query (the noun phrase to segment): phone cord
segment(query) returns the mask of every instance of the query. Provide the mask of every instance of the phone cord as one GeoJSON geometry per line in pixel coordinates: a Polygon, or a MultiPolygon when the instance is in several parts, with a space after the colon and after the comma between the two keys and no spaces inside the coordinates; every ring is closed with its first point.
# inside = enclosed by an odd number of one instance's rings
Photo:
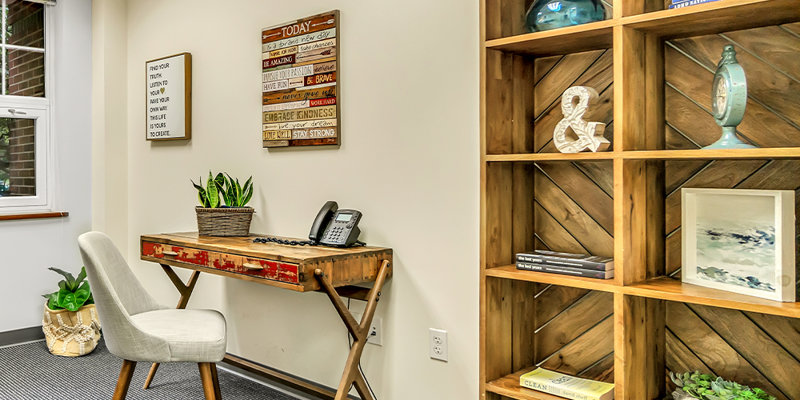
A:
{"type": "MultiPolygon", "coordinates": [[[[295,246],[319,246],[320,243],[308,240],[309,241],[304,241],[288,240],[271,237],[266,237],[264,238],[257,238],[252,241],[255,243],[266,243],[270,242],[279,244],[295,246]]],[[[366,242],[357,241],[349,247],[361,247],[366,246],[366,242]]]]}
{"type": "Polygon", "coordinates": [[[255,243],[266,243],[270,242],[279,244],[295,246],[316,246],[320,245],[316,242],[310,241],[306,241],[288,240],[271,237],[267,237],[265,238],[257,238],[252,241],[255,243]]]}

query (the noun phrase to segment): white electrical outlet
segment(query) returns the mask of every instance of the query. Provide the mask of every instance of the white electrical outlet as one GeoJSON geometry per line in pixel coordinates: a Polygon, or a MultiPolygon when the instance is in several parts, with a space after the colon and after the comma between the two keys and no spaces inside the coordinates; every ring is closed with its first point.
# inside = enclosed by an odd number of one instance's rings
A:
{"type": "MultiPolygon", "coordinates": [[[[372,345],[382,346],[383,342],[382,337],[382,318],[374,315],[369,331],[367,343],[374,344],[372,345]]],[[[353,315],[357,322],[361,322],[362,315],[361,313],[353,312],[353,315]]]]}
{"type": "Polygon", "coordinates": [[[447,362],[448,360],[448,352],[447,331],[438,329],[430,328],[430,347],[429,352],[431,358],[447,362]]]}

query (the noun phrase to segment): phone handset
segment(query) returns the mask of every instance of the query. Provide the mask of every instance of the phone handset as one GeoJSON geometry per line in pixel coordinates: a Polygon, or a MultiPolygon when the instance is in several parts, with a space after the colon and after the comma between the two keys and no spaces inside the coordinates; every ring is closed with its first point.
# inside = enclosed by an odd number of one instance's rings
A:
{"type": "Polygon", "coordinates": [[[318,244],[320,240],[321,240],[326,229],[334,215],[338,209],[338,204],[334,201],[327,201],[322,207],[318,213],[312,225],[308,239],[318,244]]]}

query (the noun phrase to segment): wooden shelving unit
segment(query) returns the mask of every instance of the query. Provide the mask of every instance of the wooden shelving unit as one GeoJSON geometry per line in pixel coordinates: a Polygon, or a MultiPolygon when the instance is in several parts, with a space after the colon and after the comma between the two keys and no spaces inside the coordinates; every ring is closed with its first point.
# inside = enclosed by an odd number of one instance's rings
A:
{"type": "Polygon", "coordinates": [[[662,399],[666,393],[666,371],[671,368],[693,368],[736,377],[763,388],[782,399],[800,398],[794,379],[800,365],[800,303],[781,303],[680,283],[680,187],[731,187],[797,190],[800,184],[800,72],[796,61],[800,56],[800,0],[724,0],[669,11],[664,0],[609,0],[609,20],[545,32],[525,33],[524,14],[532,0],[482,0],[481,143],[481,344],[480,361],[481,397],[488,400],[554,400],[554,396],[518,387],[520,375],[538,366],[615,383],[616,400],[662,399]],[[751,87],[751,103],[739,132],[761,148],[744,150],[700,150],[720,134],[707,110],[713,66],[721,50],[720,42],[735,44],[751,87]],[[568,86],[594,86],[600,94],[597,119],[606,122],[614,148],[602,153],[560,154],[550,144],[554,125],[560,118],[559,96],[568,86]],[[589,253],[615,257],[615,279],[605,281],[517,270],[513,265],[515,253],[534,248],[589,253]],[[747,347],[748,342],[758,346],[758,354],[747,347]],[[772,44],[775,52],[759,52],[772,44]],[[787,82],[782,90],[774,82],[787,82]]]}

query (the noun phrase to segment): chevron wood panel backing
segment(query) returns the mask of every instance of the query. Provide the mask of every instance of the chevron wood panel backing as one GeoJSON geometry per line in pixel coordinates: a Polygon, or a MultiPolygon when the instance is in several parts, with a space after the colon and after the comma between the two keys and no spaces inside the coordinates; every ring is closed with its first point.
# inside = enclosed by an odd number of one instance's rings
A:
{"type": "MultiPolygon", "coordinates": [[[[795,23],[670,41],[665,44],[666,149],[695,149],[710,144],[719,137],[720,131],[710,114],[711,82],[723,45],[733,44],[748,77],[749,96],[746,115],[738,130],[742,138],[760,147],[800,147],[800,24],[795,23]]],[[[800,320],[682,303],[669,303],[667,307],[667,368],[674,371],[697,370],[713,373],[748,384],[761,387],[781,399],[800,399],[800,387],[797,383],[797,373],[800,369],[800,320]]],[[[667,161],[665,168],[665,206],[666,274],[680,280],[681,260],[681,208],[680,189],[686,187],[715,188],[779,189],[800,191],[800,161],[778,160],[712,161],[667,161]]]]}
{"type": "MultiPolygon", "coordinates": [[[[535,246],[540,249],[613,256],[613,168],[610,162],[566,162],[536,163],[533,170],[534,196],[535,246]]],[[[534,364],[561,372],[609,382],[613,382],[614,359],[613,354],[613,298],[612,294],[560,286],[538,285],[535,295],[535,323],[534,364]]],[[[607,137],[611,138],[613,130],[613,54],[609,49],[535,59],[533,77],[535,83],[533,106],[534,121],[533,136],[533,147],[536,152],[557,152],[552,142],[553,129],[562,117],[560,102],[562,93],[571,86],[582,85],[595,87],[601,95],[586,118],[608,124],[607,137]]]]}

